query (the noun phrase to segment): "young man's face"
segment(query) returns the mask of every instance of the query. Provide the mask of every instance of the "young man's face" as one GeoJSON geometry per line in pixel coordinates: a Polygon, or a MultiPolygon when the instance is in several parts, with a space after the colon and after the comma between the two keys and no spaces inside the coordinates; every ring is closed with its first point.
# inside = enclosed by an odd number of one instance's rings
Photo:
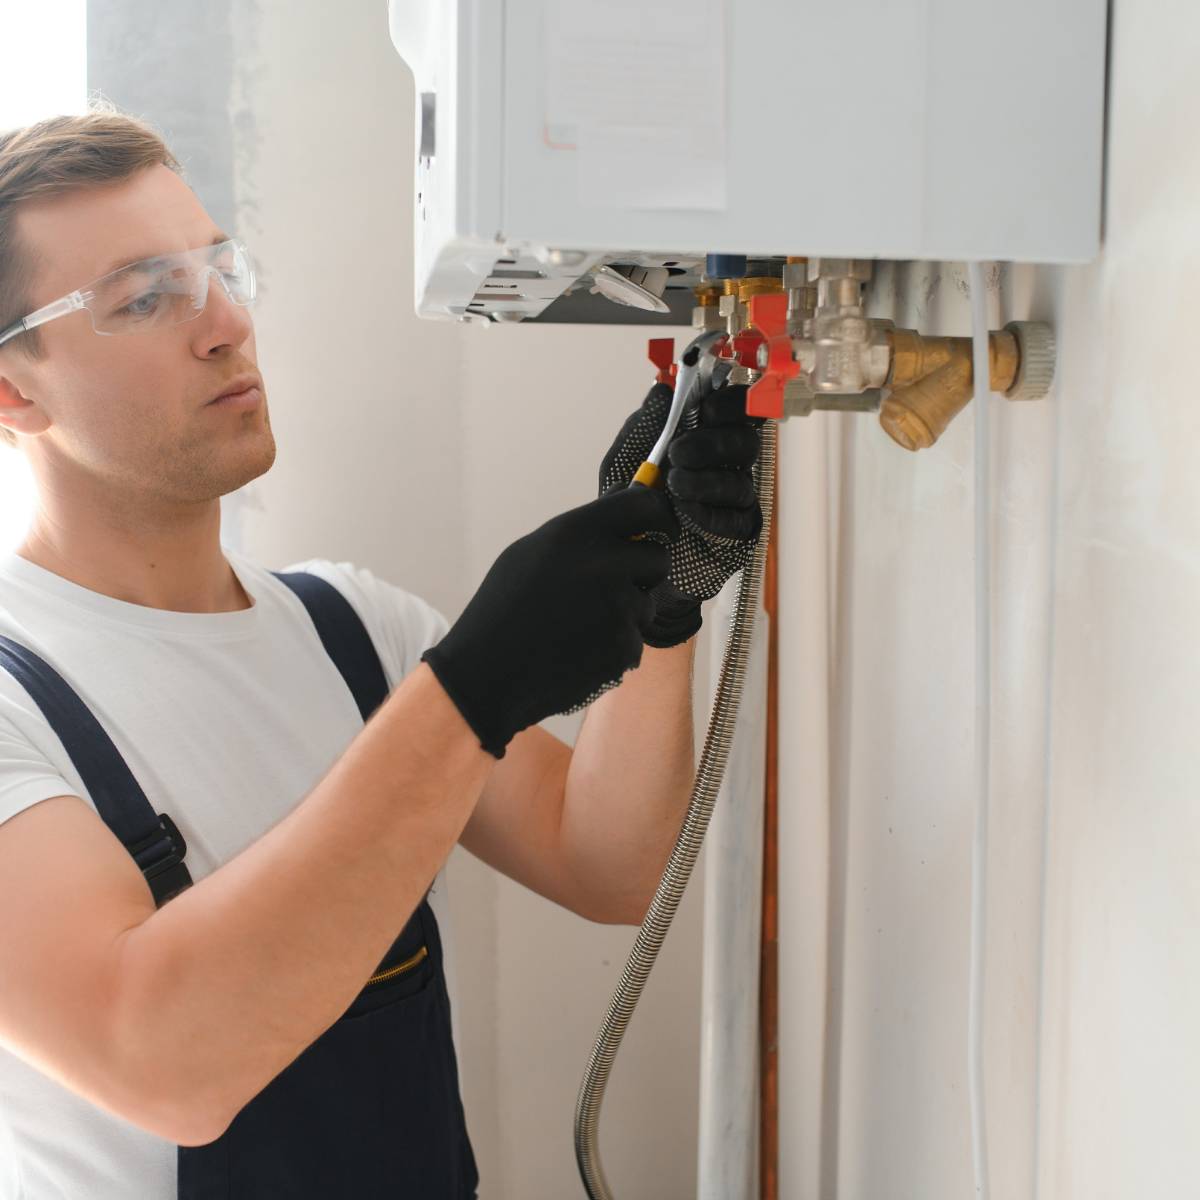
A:
{"type": "MultiPolygon", "coordinates": [[[[76,312],[39,327],[45,354],[36,361],[7,348],[0,353],[0,408],[22,432],[40,435],[24,442],[41,486],[69,488],[86,480],[85,493],[98,484],[110,484],[148,499],[182,503],[211,501],[269,470],[276,454],[264,387],[260,404],[250,412],[208,404],[238,377],[250,375],[260,383],[250,310],[233,304],[217,281],[210,277],[207,306],[196,319],[138,334],[107,336],[95,334],[87,312],[76,312]],[[16,391],[29,404],[14,403],[16,391]]],[[[25,205],[16,216],[19,239],[34,266],[30,311],[85,285],[130,260],[207,246],[220,232],[188,186],[170,169],[156,165],[123,182],[25,205]]]]}

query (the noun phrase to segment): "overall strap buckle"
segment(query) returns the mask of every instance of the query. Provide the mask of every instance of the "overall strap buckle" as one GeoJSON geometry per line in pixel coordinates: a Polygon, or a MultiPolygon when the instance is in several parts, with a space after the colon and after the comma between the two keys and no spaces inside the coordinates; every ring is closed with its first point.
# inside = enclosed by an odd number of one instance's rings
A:
{"type": "Polygon", "coordinates": [[[157,814],[158,826],[145,836],[129,844],[127,848],[141,870],[159,907],[168,900],[192,885],[190,873],[184,863],[187,848],[185,839],[170,816],[165,813],[157,814]]]}

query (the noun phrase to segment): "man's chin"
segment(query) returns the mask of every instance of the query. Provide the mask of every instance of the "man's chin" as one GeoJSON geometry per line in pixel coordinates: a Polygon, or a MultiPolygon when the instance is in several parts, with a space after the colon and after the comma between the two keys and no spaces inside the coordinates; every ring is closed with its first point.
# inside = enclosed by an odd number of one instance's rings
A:
{"type": "Polygon", "coordinates": [[[226,495],[236,491],[266,474],[271,468],[276,458],[277,450],[274,438],[268,428],[262,441],[257,441],[254,451],[240,456],[238,462],[230,464],[230,474],[228,479],[222,481],[220,495],[226,495]]]}

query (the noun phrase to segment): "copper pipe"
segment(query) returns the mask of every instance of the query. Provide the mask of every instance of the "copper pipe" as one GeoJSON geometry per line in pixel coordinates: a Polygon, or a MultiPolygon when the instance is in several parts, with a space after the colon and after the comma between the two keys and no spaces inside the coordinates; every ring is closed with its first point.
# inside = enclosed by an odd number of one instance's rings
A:
{"type": "MultiPolygon", "coordinates": [[[[974,390],[971,338],[925,338],[912,330],[893,330],[889,335],[892,351],[891,392],[881,407],[880,422],[887,433],[904,448],[914,450],[931,446],[942,434],[950,422],[969,402],[974,390]]],[[[1019,353],[1015,335],[1006,330],[989,333],[989,370],[991,391],[1006,392],[1013,386],[1019,364],[1019,353]]]]}
{"type": "Polygon", "coordinates": [[[778,1194],[778,729],[778,552],[778,464],[775,479],[775,499],[764,572],[763,605],[768,618],[767,674],[767,710],[766,725],[760,979],[760,1195],[763,1200],[777,1200],[778,1194]]]}

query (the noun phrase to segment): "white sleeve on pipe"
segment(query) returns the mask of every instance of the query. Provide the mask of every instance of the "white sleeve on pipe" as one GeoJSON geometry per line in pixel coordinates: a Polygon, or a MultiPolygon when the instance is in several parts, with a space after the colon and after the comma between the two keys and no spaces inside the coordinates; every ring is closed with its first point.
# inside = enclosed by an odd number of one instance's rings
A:
{"type": "Polygon", "coordinates": [[[968,263],[972,322],[975,428],[975,816],[972,852],[968,1010],[968,1078],[974,1182],[977,1200],[987,1200],[990,1193],[987,1143],[986,1092],[984,1070],[984,1010],[987,924],[987,866],[990,787],[990,511],[990,367],[987,301],[983,264],[968,263]]]}

